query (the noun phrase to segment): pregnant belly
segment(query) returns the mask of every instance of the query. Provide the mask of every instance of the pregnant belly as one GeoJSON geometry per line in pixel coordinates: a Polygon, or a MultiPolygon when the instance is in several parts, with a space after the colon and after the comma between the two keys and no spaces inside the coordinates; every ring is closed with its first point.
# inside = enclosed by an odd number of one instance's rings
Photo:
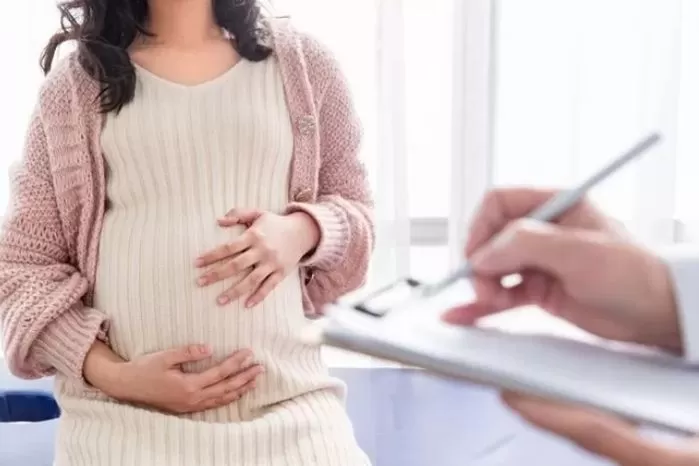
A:
{"type": "Polygon", "coordinates": [[[111,320],[110,340],[117,352],[129,359],[142,354],[190,344],[210,344],[216,358],[225,357],[236,349],[254,345],[266,351],[285,351],[298,340],[299,334],[307,322],[303,315],[301,288],[298,272],[294,271],[268,295],[266,299],[253,309],[245,309],[242,299],[221,307],[216,302],[217,296],[240,279],[231,279],[202,288],[195,283],[200,273],[193,265],[195,258],[203,252],[231,240],[241,233],[240,229],[222,229],[213,225],[182,233],[183,229],[173,228],[139,228],[137,224],[127,228],[117,228],[113,218],[108,217],[103,228],[94,295],[94,305],[109,315],[111,320]]]}
{"type": "MultiPolygon", "coordinates": [[[[238,404],[237,413],[242,418],[253,416],[254,411],[320,388],[336,386],[337,382],[329,378],[320,356],[320,348],[303,344],[301,336],[309,321],[304,317],[300,279],[297,271],[292,272],[255,308],[245,309],[242,299],[222,307],[215,302],[218,295],[234,283],[230,280],[201,289],[196,283],[198,273],[192,263],[199,254],[238,235],[241,231],[220,229],[214,224],[210,232],[201,229],[194,234],[182,235],[177,228],[162,229],[163,234],[137,235],[133,231],[159,231],[153,228],[139,229],[111,228],[108,218],[103,229],[93,305],[110,316],[110,343],[115,351],[127,360],[146,354],[191,344],[209,344],[214,354],[209,360],[183,366],[184,370],[199,372],[221,361],[239,349],[248,348],[266,369],[255,390],[238,404]]],[[[234,416],[228,411],[215,418],[230,421],[234,416]]]]}

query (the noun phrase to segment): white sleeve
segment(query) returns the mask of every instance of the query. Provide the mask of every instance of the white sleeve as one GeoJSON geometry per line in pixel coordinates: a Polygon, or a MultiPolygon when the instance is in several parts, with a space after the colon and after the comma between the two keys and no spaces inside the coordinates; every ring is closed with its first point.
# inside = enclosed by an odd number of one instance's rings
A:
{"type": "Polygon", "coordinates": [[[692,362],[699,363],[699,247],[683,245],[659,251],[660,255],[666,262],[669,267],[673,281],[679,322],[681,329],[685,354],[685,358],[692,362]]]}

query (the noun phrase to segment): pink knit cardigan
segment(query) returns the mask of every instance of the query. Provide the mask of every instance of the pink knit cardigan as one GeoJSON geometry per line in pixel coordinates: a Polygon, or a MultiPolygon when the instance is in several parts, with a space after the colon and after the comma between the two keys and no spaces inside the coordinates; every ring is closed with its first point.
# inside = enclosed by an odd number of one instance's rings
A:
{"type": "MultiPolygon", "coordinates": [[[[90,308],[98,258],[98,245],[105,208],[105,169],[100,144],[103,117],[98,111],[98,84],[85,73],[75,54],[63,62],[50,74],[41,90],[38,104],[30,125],[23,162],[12,175],[12,200],[0,241],[0,313],[6,357],[10,370],[19,377],[35,378],[56,373],[81,379],[84,357],[96,338],[108,341],[108,311],[90,308]]],[[[301,264],[305,310],[310,315],[317,315],[321,306],[360,286],[364,281],[373,244],[372,204],[365,170],[358,157],[361,131],[345,81],[332,54],[314,40],[297,32],[285,22],[272,25],[270,41],[280,65],[294,136],[288,212],[303,211],[311,215],[321,227],[321,240],[314,253],[301,264]]]]}

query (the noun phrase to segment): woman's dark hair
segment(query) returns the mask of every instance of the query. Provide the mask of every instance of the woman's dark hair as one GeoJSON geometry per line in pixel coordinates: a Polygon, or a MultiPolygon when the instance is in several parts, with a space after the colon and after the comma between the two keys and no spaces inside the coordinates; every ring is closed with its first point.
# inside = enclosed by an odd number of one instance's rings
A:
{"type": "MultiPolygon", "coordinates": [[[[68,0],[59,4],[61,19],[61,30],[51,38],[41,57],[41,66],[45,74],[50,72],[58,46],[71,39],[77,41],[79,62],[86,72],[100,83],[101,90],[99,96],[101,110],[106,113],[119,110],[134,98],[136,79],[135,69],[126,50],[138,35],[151,35],[146,28],[149,13],[148,0],[68,0]]],[[[262,61],[270,55],[271,49],[263,43],[264,32],[258,0],[212,0],[217,23],[235,38],[234,45],[241,56],[252,61],[262,61]]]]}

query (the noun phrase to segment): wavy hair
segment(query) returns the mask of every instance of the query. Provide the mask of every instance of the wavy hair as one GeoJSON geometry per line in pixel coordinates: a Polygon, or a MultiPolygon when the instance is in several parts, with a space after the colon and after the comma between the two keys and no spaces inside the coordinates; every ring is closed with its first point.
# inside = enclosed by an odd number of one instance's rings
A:
{"type": "MultiPolygon", "coordinates": [[[[68,0],[59,3],[61,22],[60,31],[53,35],[42,53],[41,66],[46,75],[51,69],[58,47],[64,42],[73,40],[77,42],[79,62],[89,75],[101,84],[99,96],[101,110],[106,113],[119,111],[134,98],[136,82],[135,69],[126,50],[139,35],[153,36],[146,28],[149,13],[148,0],[68,0]]],[[[235,38],[233,45],[241,56],[252,61],[262,61],[270,55],[271,49],[263,43],[264,32],[261,12],[257,0],[212,0],[217,24],[235,38]]]]}

